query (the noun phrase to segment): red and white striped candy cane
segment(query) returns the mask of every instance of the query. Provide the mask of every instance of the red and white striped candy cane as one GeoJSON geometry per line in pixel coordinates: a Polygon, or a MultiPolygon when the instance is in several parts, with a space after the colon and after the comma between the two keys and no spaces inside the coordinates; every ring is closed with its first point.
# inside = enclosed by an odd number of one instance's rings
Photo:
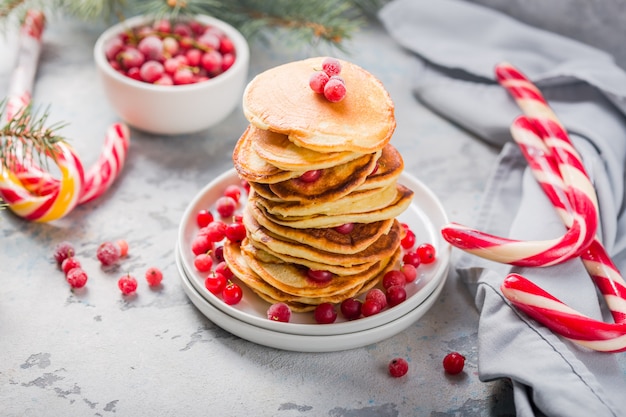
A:
{"type": "MultiPolygon", "coordinates": [[[[535,178],[556,209],[564,224],[569,228],[573,222],[572,209],[569,198],[576,198],[576,194],[570,194],[566,191],[567,186],[560,174],[559,167],[547,148],[535,126],[527,117],[521,116],[514,121],[511,127],[511,134],[524,155],[535,178]]],[[[615,322],[620,323],[626,321],[626,283],[604,248],[597,236],[587,249],[581,254],[581,258],[587,270],[606,301],[615,322]]]]}
{"type": "MultiPolygon", "coordinates": [[[[58,143],[55,147],[59,154],[58,158],[54,155],[50,155],[59,166],[62,172],[62,178],[58,179],[35,163],[30,155],[21,154],[18,149],[17,156],[11,160],[10,171],[4,166],[0,180],[0,194],[15,213],[30,220],[39,221],[51,221],[63,216],[73,209],[75,205],[89,202],[103,194],[112,184],[118,176],[123,167],[129,146],[130,136],[128,126],[116,122],[107,131],[102,151],[98,160],[85,174],[80,160],[71,146],[63,142],[58,143]],[[59,201],[55,209],[50,212],[45,208],[53,203],[51,199],[66,195],[69,184],[80,187],[72,193],[79,196],[75,204],[73,198],[59,201]],[[80,177],[69,180],[65,176],[79,173],[80,177]],[[73,163],[80,164],[74,167],[67,166],[73,163]],[[37,213],[43,213],[40,218],[37,213]]],[[[11,77],[9,95],[6,110],[6,118],[7,122],[16,117],[30,104],[35,73],[41,48],[41,38],[45,23],[45,18],[42,12],[35,10],[29,10],[20,31],[20,43],[17,62],[11,77]]]]}
{"type": "Polygon", "coordinates": [[[626,323],[607,323],[593,319],[574,310],[521,275],[512,273],[506,277],[501,287],[502,292],[515,307],[559,335],[577,344],[593,350],[604,352],[619,352],[626,351],[626,323]]]}

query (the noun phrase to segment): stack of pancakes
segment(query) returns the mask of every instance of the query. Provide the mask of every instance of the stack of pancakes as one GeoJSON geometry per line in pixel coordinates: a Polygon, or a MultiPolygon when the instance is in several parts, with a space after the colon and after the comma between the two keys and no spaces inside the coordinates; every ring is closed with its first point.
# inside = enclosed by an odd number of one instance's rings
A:
{"type": "Polygon", "coordinates": [[[234,165],[240,177],[251,185],[250,196],[242,214],[248,235],[241,243],[227,242],[224,247],[225,260],[235,275],[262,298],[271,303],[285,302],[295,311],[308,311],[325,302],[337,303],[360,294],[377,285],[388,270],[398,267],[401,251],[400,243],[404,230],[396,219],[410,204],[414,192],[396,182],[403,169],[403,158],[389,142],[395,128],[394,106],[387,91],[372,75],[356,65],[342,61],[341,77],[346,81],[347,95],[341,102],[332,103],[310,89],[308,81],[313,72],[320,69],[323,58],[314,58],[278,66],[258,75],[248,85],[243,96],[243,110],[250,124],[237,143],[233,153],[234,165]],[[331,272],[334,276],[329,281],[319,282],[308,278],[308,270],[331,272]],[[322,173],[316,181],[308,182],[300,176],[315,169],[322,173]],[[340,225],[355,224],[350,233],[340,233],[340,225]]]}

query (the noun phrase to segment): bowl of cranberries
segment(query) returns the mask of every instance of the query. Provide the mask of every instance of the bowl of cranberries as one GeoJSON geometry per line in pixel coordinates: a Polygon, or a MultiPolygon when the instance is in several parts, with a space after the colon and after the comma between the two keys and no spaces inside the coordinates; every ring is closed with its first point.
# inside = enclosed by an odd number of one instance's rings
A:
{"type": "Polygon", "coordinates": [[[154,134],[171,135],[194,133],[214,126],[228,116],[241,101],[241,95],[247,81],[249,62],[249,50],[248,43],[240,32],[225,22],[206,15],[197,15],[192,17],[154,20],[146,16],[137,16],[122,21],[103,32],[95,43],[94,57],[105,94],[116,113],[127,123],[135,128],[154,134]]]}

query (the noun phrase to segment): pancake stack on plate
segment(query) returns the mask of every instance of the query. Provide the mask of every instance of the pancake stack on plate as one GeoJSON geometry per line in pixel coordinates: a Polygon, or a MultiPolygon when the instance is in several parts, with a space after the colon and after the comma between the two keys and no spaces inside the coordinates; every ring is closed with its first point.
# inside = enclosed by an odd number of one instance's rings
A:
{"type": "Polygon", "coordinates": [[[240,177],[251,185],[250,194],[242,215],[248,234],[242,243],[225,243],[224,257],[233,273],[262,298],[271,303],[285,302],[296,312],[308,311],[325,302],[337,303],[365,292],[378,284],[387,271],[399,266],[404,229],[395,218],[411,204],[413,191],[396,182],[404,167],[400,153],[389,143],[396,126],[393,103],[383,85],[372,75],[356,65],[342,61],[341,77],[346,81],[347,95],[341,102],[332,103],[310,89],[308,82],[312,72],[321,69],[322,58],[313,58],[279,66],[257,75],[248,85],[243,96],[243,110],[250,124],[236,144],[233,154],[234,165],[240,177]]]}

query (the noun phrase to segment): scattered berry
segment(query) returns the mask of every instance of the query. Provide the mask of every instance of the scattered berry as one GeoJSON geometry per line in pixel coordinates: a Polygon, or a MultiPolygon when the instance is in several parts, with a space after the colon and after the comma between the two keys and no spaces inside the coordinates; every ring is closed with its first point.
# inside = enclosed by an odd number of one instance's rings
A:
{"type": "Polygon", "coordinates": [[[321,177],[321,170],[309,170],[302,174],[299,178],[302,181],[306,183],[310,183],[315,181],[321,177]]]}
{"type": "Polygon", "coordinates": [[[386,297],[388,305],[392,307],[397,305],[405,301],[407,296],[406,290],[403,283],[402,285],[394,285],[388,288],[386,292],[386,297]]]}
{"type": "Polygon", "coordinates": [[[200,272],[206,272],[210,271],[213,265],[213,260],[210,254],[208,253],[201,253],[194,258],[194,265],[196,269],[200,272]]]}
{"type": "Polygon", "coordinates": [[[214,248],[213,253],[214,256],[218,262],[220,262],[224,261],[224,257],[223,253],[224,249],[223,246],[218,246],[214,248]]]}
{"type": "Polygon", "coordinates": [[[334,230],[342,234],[348,234],[352,232],[354,228],[354,223],[345,223],[345,224],[335,227],[334,230]]]}
{"type": "Polygon", "coordinates": [[[436,257],[436,251],[433,245],[428,243],[423,243],[416,248],[416,252],[420,259],[421,263],[425,264],[429,264],[435,261],[436,257]]]}
{"type": "Polygon", "coordinates": [[[328,57],[323,60],[322,64],[322,68],[323,72],[327,74],[330,77],[335,76],[340,74],[342,67],[340,61],[337,59],[332,57],[328,57]]]}
{"type": "Polygon", "coordinates": [[[210,211],[205,209],[200,209],[202,210],[199,210],[196,216],[196,220],[197,224],[200,228],[203,228],[207,226],[214,220],[213,215],[210,211]]]}
{"type": "Polygon", "coordinates": [[[345,300],[340,304],[340,310],[342,314],[347,320],[351,320],[358,319],[361,314],[362,302],[355,298],[349,298],[345,300]]]}
{"type": "Polygon", "coordinates": [[[314,311],[314,317],[316,322],[320,324],[329,324],[334,323],[337,317],[337,313],[333,304],[328,302],[319,304],[314,311]]]}
{"type": "Polygon", "coordinates": [[[62,261],[61,268],[66,275],[67,275],[69,271],[75,268],[79,268],[81,267],[81,263],[80,262],[77,258],[73,257],[69,257],[62,261]]]}
{"type": "Polygon", "coordinates": [[[365,299],[365,301],[371,300],[379,304],[381,310],[385,308],[387,305],[387,301],[385,293],[380,289],[378,288],[373,288],[367,292],[365,299]]]}
{"type": "Polygon", "coordinates": [[[87,281],[88,277],[85,271],[81,267],[77,267],[72,269],[67,272],[66,279],[69,284],[72,288],[81,288],[85,286],[87,281]]]}
{"type": "Polygon", "coordinates": [[[324,283],[328,282],[333,278],[333,274],[332,273],[328,271],[316,270],[309,269],[307,272],[307,277],[313,281],[317,283],[324,283]]]}
{"type": "Polygon", "coordinates": [[[239,242],[243,240],[246,236],[246,229],[243,223],[234,222],[227,225],[225,231],[225,235],[228,240],[235,242],[239,242]]]}
{"type": "Polygon", "coordinates": [[[407,374],[408,370],[408,362],[403,358],[395,358],[390,361],[388,366],[389,374],[393,377],[398,378],[403,376],[407,374]]]}
{"type": "Polygon", "coordinates": [[[204,235],[212,242],[219,242],[225,238],[225,234],[226,224],[220,221],[213,221],[199,232],[200,235],[204,235]]]}
{"type": "Polygon", "coordinates": [[[375,300],[374,299],[370,299],[364,301],[361,307],[361,312],[364,317],[368,317],[379,313],[382,309],[381,304],[375,300]]]}
{"type": "Polygon", "coordinates": [[[402,248],[407,250],[413,248],[416,242],[416,237],[415,233],[411,230],[406,229],[405,233],[406,233],[404,237],[402,238],[401,243],[402,248]]]}
{"type": "Polygon", "coordinates": [[[228,218],[233,216],[237,207],[237,203],[232,197],[228,196],[221,196],[216,202],[216,210],[222,218],[228,218]]]}
{"type": "Polygon", "coordinates": [[[137,287],[137,281],[134,277],[128,274],[119,278],[118,282],[118,286],[122,293],[122,294],[127,295],[131,294],[136,291],[137,287]]]}
{"type": "Polygon", "coordinates": [[[226,286],[227,282],[227,278],[222,274],[218,272],[214,272],[207,276],[205,280],[205,287],[212,293],[216,295],[220,295],[226,286]]]}
{"type": "Polygon", "coordinates": [[[222,297],[225,303],[229,305],[234,305],[240,302],[242,298],[243,294],[241,287],[237,284],[231,281],[229,281],[226,285],[222,292],[222,297]]]}
{"type": "Polygon", "coordinates": [[[342,101],[345,97],[347,91],[345,83],[342,79],[336,76],[332,76],[329,80],[324,87],[324,97],[329,101],[334,103],[342,101]]]}
{"type": "Polygon", "coordinates": [[[204,253],[208,253],[213,247],[213,243],[207,235],[199,234],[193,239],[191,246],[192,251],[196,256],[204,253]]]}
{"type": "Polygon", "coordinates": [[[108,266],[112,265],[118,261],[120,257],[120,251],[119,246],[111,242],[103,242],[98,248],[96,254],[97,258],[103,266],[108,266]]]}
{"type": "Polygon", "coordinates": [[[324,88],[326,84],[330,78],[325,72],[321,71],[317,71],[312,73],[309,79],[309,86],[314,92],[319,94],[323,94],[324,88]]]}
{"type": "Polygon", "coordinates": [[[402,261],[404,264],[408,264],[412,265],[417,268],[421,263],[421,260],[419,254],[415,251],[411,251],[404,254],[403,257],[402,261]]]}
{"type": "Polygon", "coordinates": [[[230,184],[232,185],[228,185],[224,191],[223,195],[226,196],[233,198],[233,199],[237,204],[240,200],[241,196],[241,190],[238,185],[230,184]]]}
{"type": "Polygon", "coordinates": [[[71,256],[74,256],[75,252],[74,248],[72,244],[68,242],[60,242],[55,248],[54,255],[53,255],[58,265],[61,266],[62,262],[67,258],[71,256]]]}
{"type": "Polygon", "coordinates": [[[149,286],[158,286],[162,282],[163,276],[161,270],[155,267],[152,267],[148,268],[145,274],[145,278],[149,286]]]}
{"type": "Polygon", "coordinates": [[[404,286],[406,283],[406,278],[404,274],[399,270],[390,270],[383,276],[382,283],[383,289],[387,289],[393,286],[404,286]]]}
{"type": "Polygon", "coordinates": [[[283,322],[289,322],[291,317],[291,310],[289,306],[284,303],[280,302],[271,305],[267,311],[267,317],[269,320],[283,322]]]}
{"type": "Polygon", "coordinates": [[[122,239],[118,240],[117,239],[116,243],[118,246],[120,253],[120,257],[123,258],[127,256],[129,247],[127,241],[122,239]]]}
{"type": "Polygon", "coordinates": [[[415,281],[417,277],[417,268],[411,264],[403,264],[400,270],[404,274],[406,281],[406,283],[410,283],[415,281]]]}
{"type": "Polygon", "coordinates": [[[233,277],[233,273],[228,266],[225,261],[220,261],[215,268],[215,272],[217,273],[221,273],[222,275],[228,279],[232,278],[233,277]]]}
{"type": "Polygon", "coordinates": [[[444,357],[443,362],[443,366],[446,373],[454,375],[459,373],[463,371],[465,360],[464,356],[457,352],[451,352],[444,357]]]}

